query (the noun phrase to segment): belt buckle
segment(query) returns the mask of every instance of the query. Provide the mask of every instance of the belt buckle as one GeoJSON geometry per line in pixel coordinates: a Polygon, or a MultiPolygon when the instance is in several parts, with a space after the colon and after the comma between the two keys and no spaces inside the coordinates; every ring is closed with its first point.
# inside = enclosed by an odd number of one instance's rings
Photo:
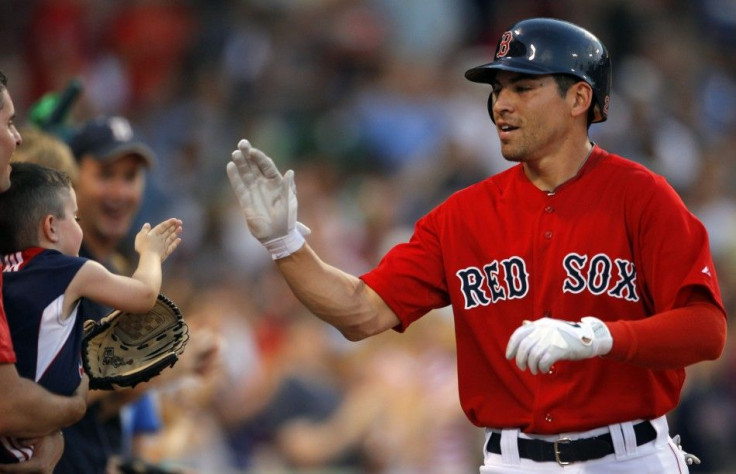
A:
{"type": "Polygon", "coordinates": [[[572,440],[568,437],[563,437],[554,442],[554,453],[555,461],[561,466],[569,465],[571,463],[568,461],[564,461],[560,459],[560,455],[559,444],[570,444],[572,440]]]}

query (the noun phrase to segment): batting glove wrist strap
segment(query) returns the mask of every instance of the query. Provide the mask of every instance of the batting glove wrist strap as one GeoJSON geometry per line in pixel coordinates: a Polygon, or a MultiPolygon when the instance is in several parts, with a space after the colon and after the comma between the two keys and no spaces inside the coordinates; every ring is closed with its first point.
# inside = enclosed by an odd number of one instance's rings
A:
{"type": "Polygon", "coordinates": [[[295,228],[290,230],[288,234],[282,237],[281,237],[264,242],[262,243],[272,256],[273,260],[277,260],[288,256],[297,251],[305,244],[305,240],[304,236],[309,235],[310,231],[309,228],[298,222],[295,228]]]}
{"type": "Polygon", "coordinates": [[[613,340],[609,329],[602,321],[594,317],[589,316],[581,318],[581,326],[589,333],[590,341],[594,354],[600,356],[606,355],[611,351],[613,340]]]}

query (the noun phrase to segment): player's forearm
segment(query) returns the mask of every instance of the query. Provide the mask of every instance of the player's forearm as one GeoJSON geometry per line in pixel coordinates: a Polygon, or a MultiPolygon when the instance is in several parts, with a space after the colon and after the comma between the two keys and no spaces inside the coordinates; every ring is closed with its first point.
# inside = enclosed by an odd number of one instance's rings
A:
{"type": "Polygon", "coordinates": [[[10,436],[26,438],[32,438],[46,435],[54,431],[72,424],[80,419],[86,411],[86,397],[77,395],[68,397],[53,394],[31,380],[20,377],[12,364],[5,364],[0,369],[0,380],[3,384],[5,390],[0,400],[0,434],[10,436]]]}
{"type": "Polygon", "coordinates": [[[718,359],[724,349],[726,338],[726,320],[720,309],[715,304],[700,302],[658,314],[642,320],[632,321],[618,321],[607,324],[613,337],[613,347],[607,357],[657,369],[682,368],[701,361],[718,359]]]}
{"type": "Polygon", "coordinates": [[[337,328],[349,340],[359,340],[384,331],[398,324],[398,319],[378,295],[361,280],[323,262],[306,243],[300,250],[283,259],[276,260],[276,264],[295,295],[308,309],[321,319],[337,328]]]}

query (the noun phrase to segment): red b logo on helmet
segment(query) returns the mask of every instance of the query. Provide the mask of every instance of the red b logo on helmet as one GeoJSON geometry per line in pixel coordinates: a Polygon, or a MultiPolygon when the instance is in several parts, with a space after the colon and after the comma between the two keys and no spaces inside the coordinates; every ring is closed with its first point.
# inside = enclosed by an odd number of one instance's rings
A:
{"type": "Polygon", "coordinates": [[[509,45],[513,37],[511,31],[506,31],[502,36],[497,47],[496,58],[501,58],[507,55],[509,51],[509,45]]]}

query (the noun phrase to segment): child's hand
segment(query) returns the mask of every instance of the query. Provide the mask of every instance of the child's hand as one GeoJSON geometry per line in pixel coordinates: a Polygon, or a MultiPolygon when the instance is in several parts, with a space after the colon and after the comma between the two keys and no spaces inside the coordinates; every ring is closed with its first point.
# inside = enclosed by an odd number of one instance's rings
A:
{"type": "Polygon", "coordinates": [[[162,262],[177,248],[181,241],[180,235],[182,230],[182,221],[175,218],[171,218],[164,221],[152,228],[148,222],[144,224],[135,239],[135,250],[140,254],[147,252],[153,252],[159,255],[162,262]]]}

